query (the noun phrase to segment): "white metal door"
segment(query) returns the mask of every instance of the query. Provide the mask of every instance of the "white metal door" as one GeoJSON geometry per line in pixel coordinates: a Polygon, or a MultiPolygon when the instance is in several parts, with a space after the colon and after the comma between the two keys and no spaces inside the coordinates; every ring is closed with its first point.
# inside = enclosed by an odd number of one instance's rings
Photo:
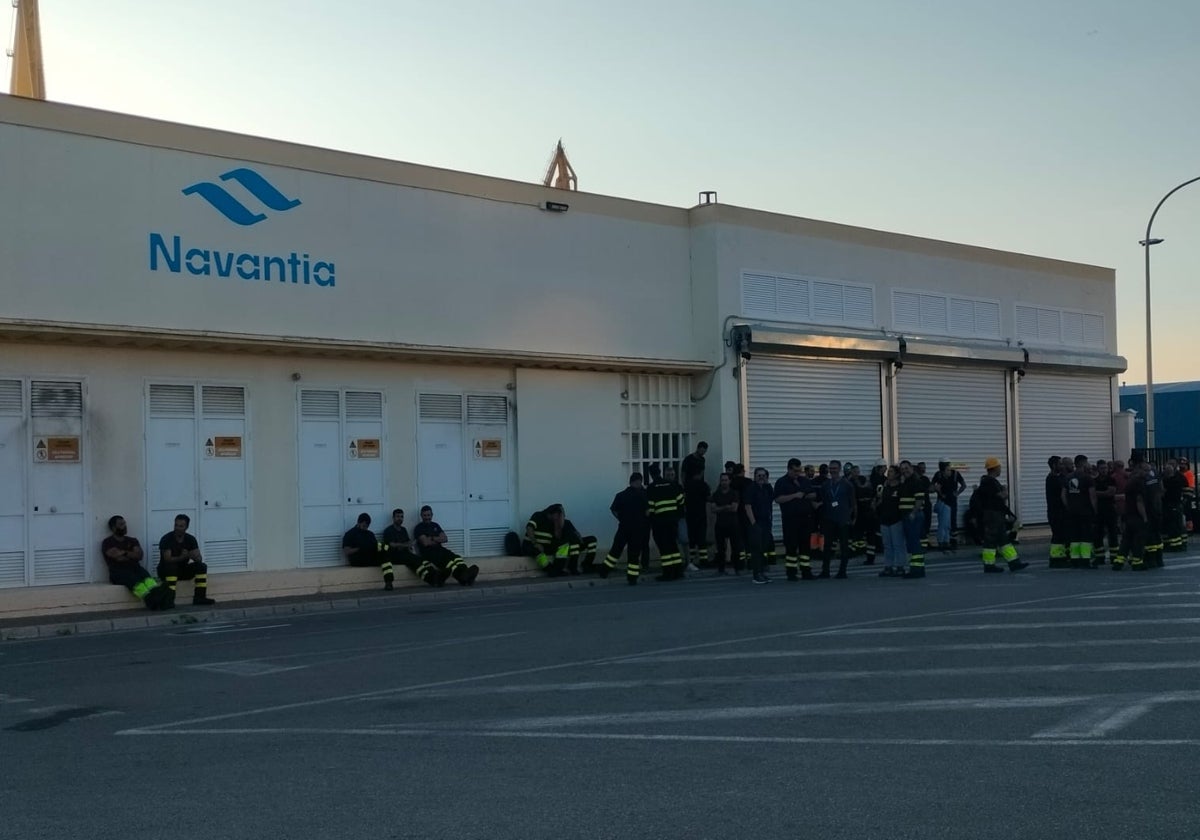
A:
{"type": "MultiPolygon", "coordinates": [[[[984,463],[987,457],[1000,457],[1007,471],[1006,373],[1000,370],[907,364],[896,376],[900,457],[913,463],[926,462],[929,476],[935,473],[940,458],[949,458],[972,489],[985,474],[984,463]]],[[[964,494],[959,507],[960,516],[965,512],[970,495],[969,489],[964,494]]]]}
{"type": "Polygon", "coordinates": [[[370,515],[376,531],[381,532],[391,520],[389,516],[385,517],[383,429],[383,396],[381,392],[347,391],[344,395],[344,429],[343,438],[346,442],[346,455],[343,490],[349,510],[347,529],[356,521],[358,514],[365,512],[370,515]]]}
{"type": "Polygon", "coordinates": [[[30,546],[33,558],[31,584],[38,585],[82,582],[87,578],[84,525],[85,517],[83,426],[83,390],[81,382],[35,380],[30,383],[30,419],[34,442],[30,489],[32,507],[30,523],[30,546]]]}
{"type": "Polygon", "coordinates": [[[872,463],[882,456],[883,438],[880,368],[877,362],[824,360],[756,355],[747,365],[749,458],[748,470],[764,466],[774,479],[782,475],[789,457],[798,457],[805,463],[824,463],[834,459],[862,464],[872,463]]]}
{"type": "Polygon", "coordinates": [[[27,582],[26,555],[26,490],[25,467],[28,462],[28,437],[24,405],[24,389],[22,380],[0,380],[0,587],[24,586],[27,582]]]}
{"type": "Polygon", "coordinates": [[[244,388],[233,386],[201,385],[201,418],[198,436],[202,446],[199,468],[200,521],[198,526],[205,561],[212,571],[245,571],[248,567],[249,519],[246,417],[244,388]]]}
{"type": "Polygon", "coordinates": [[[433,508],[435,518],[446,532],[449,547],[456,552],[465,553],[466,498],[464,468],[464,424],[463,397],[459,394],[435,394],[423,393],[418,395],[418,484],[420,505],[428,504],[433,508]]]}
{"type": "Polygon", "coordinates": [[[1024,523],[1046,522],[1045,479],[1048,472],[1047,459],[1053,455],[1072,457],[1083,453],[1093,461],[1112,458],[1112,380],[1110,376],[1078,375],[1030,371],[1018,385],[1020,462],[1020,516],[1024,523]]]}
{"type": "Polygon", "coordinates": [[[232,386],[153,383],[148,385],[146,436],[146,469],[148,562],[157,564],[157,541],[172,529],[175,516],[186,514],[211,571],[241,571],[249,568],[249,527],[250,515],[248,474],[249,441],[244,388],[232,386]]]}
{"type": "Polygon", "coordinates": [[[180,514],[187,515],[193,522],[197,522],[197,434],[195,392],[193,385],[150,384],[148,395],[148,413],[146,429],[146,455],[148,514],[144,540],[147,560],[152,569],[158,563],[157,545],[160,538],[172,529],[174,517],[180,514]]]}
{"type": "Polygon", "coordinates": [[[504,550],[504,539],[511,526],[513,515],[510,497],[511,475],[508,397],[504,395],[468,395],[467,400],[467,437],[470,452],[466,461],[466,505],[467,553],[473,556],[501,555],[504,550]]]}
{"type": "Polygon", "coordinates": [[[383,397],[381,392],[302,389],[300,393],[300,422],[299,463],[302,543],[301,566],[331,566],[343,563],[340,549],[342,536],[356,521],[359,514],[365,512],[371,516],[374,529],[379,532],[390,518],[385,516],[385,463],[383,397]]]}

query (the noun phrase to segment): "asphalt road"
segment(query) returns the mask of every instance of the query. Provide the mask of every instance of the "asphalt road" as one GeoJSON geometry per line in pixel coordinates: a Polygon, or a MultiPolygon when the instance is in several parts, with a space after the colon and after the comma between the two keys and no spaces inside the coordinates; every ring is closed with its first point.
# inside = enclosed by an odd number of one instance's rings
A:
{"type": "Polygon", "coordinates": [[[1042,562],[1019,574],[987,576],[965,554],[959,561],[933,558],[926,581],[885,580],[858,566],[848,580],[754,586],[747,577],[583,589],[335,612],[0,644],[0,838],[37,838],[676,838],[1192,838],[1200,836],[1196,775],[1200,753],[1200,556],[1167,557],[1168,569],[1152,572],[1048,571],[1042,562]]]}

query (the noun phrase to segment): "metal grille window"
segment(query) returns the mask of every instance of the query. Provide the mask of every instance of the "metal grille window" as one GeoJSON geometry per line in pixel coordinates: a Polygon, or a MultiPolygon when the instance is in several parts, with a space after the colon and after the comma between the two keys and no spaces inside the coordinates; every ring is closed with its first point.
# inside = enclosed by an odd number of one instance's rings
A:
{"type": "Polygon", "coordinates": [[[692,451],[695,434],[692,423],[691,383],[688,377],[662,375],[625,375],[622,379],[622,405],[624,416],[624,439],[625,449],[624,464],[629,472],[638,471],[645,474],[651,464],[674,467],[678,471],[682,460],[692,451]]]}
{"type": "Polygon", "coordinates": [[[868,285],[818,278],[783,276],[745,272],[742,275],[742,308],[744,314],[771,318],[787,321],[866,327],[875,326],[874,288],[868,285]]]}
{"type": "Polygon", "coordinates": [[[467,419],[469,423],[489,423],[502,424],[507,423],[508,415],[508,399],[504,396],[467,395],[467,419]]]}
{"type": "Polygon", "coordinates": [[[1102,349],[1106,347],[1106,340],[1104,316],[1100,314],[1045,307],[1018,304],[1015,308],[1016,331],[1018,339],[1030,345],[1056,345],[1102,349]]]}

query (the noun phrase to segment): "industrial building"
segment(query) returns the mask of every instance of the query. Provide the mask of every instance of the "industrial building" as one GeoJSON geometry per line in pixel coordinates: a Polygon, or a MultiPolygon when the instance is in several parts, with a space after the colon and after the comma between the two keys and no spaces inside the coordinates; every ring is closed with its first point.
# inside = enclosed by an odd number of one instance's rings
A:
{"type": "MultiPolygon", "coordinates": [[[[1155,384],[1154,386],[1155,414],[1155,446],[1160,449],[1192,448],[1200,446],[1200,381],[1155,384]]],[[[1139,448],[1144,448],[1146,444],[1145,415],[1146,411],[1146,385],[1121,385],[1119,393],[1120,410],[1135,414],[1135,445],[1139,448]]]]}
{"type": "Polygon", "coordinates": [[[710,203],[685,209],[527,184],[17,97],[0,97],[0,293],[0,587],[28,588],[106,580],[99,547],[109,515],[122,513],[145,545],[167,531],[176,513],[189,513],[219,594],[222,574],[265,574],[338,565],[341,533],[365,510],[383,527],[391,508],[430,504],[458,552],[493,557],[533,509],[560,501],[580,528],[607,541],[613,527],[607,504],[633,469],[682,458],[700,438],[709,441],[709,481],[727,458],[781,473],[789,456],[810,461],[951,458],[974,484],[987,456],[999,455],[1022,519],[1044,520],[1042,482],[1048,453],[1112,456],[1117,372],[1115,277],[1109,269],[710,203]]]}

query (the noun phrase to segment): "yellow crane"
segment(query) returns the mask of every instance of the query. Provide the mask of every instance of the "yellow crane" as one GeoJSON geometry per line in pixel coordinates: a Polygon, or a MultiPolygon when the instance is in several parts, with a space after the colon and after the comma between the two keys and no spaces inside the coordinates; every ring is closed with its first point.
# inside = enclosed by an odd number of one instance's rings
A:
{"type": "Polygon", "coordinates": [[[544,186],[553,187],[558,189],[576,191],[578,190],[578,182],[576,174],[567,157],[561,139],[557,143],[554,154],[543,181],[544,186]]]}
{"type": "Polygon", "coordinates": [[[9,52],[12,62],[9,92],[13,95],[42,100],[46,98],[37,0],[12,0],[15,11],[13,45],[9,52]]]}

